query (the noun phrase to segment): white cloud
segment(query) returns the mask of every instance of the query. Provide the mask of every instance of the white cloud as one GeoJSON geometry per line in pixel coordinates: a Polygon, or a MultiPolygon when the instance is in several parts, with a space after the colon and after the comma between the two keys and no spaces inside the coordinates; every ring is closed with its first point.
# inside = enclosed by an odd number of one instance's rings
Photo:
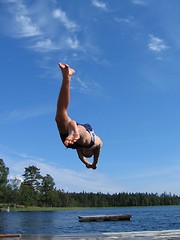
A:
{"type": "Polygon", "coordinates": [[[14,152],[6,147],[0,145],[1,157],[4,161],[7,167],[9,167],[10,175],[11,179],[17,177],[15,178],[21,179],[21,177],[24,173],[24,168],[34,164],[38,168],[39,168],[42,175],[50,174],[53,178],[55,182],[57,189],[63,189],[69,192],[80,192],[84,191],[89,192],[93,192],[114,193],[120,191],[119,186],[117,187],[111,181],[108,176],[105,175],[98,172],[98,170],[95,171],[91,169],[84,168],[84,170],[76,171],[72,169],[69,169],[58,166],[51,163],[47,160],[37,157],[33,156],[29,156],[28,154],[14,152]]]}
{"type": "Polygon", "coordinates": [[[17,37],[32,37],[36,36],[41,35],[41,33],[37,26],[36,25],[32,23],[31,19],[27,16],[23,15],[18,15],[15,17],[16,23],[19,25],[16,25],[16,29],[17,37]]]}
{"type": "Polygon", "coordinates": [[[69,37],[67,39],[67,44],[70,48],[75,49],[79,48],[79,43],[76,37],[74,39],[69,37]]]}
{"type": "Polygon", "coordinates": [[[43,52],[49,51],[56,50],[58,49],[58,45],[57,47],[56,44],[52,42],[52,40],[48,38],[40,40],[38,40],[36,41],[34,45],[30,46],[30,48],[34,48],[32,49],[39,51],[45,51],[43,52]]]}
{"type": "Polygon", "coordinates": [[[53,9],[52,15],[53,17],[60,20],[64,25],[67,29],[72,30],[77,28],[77,26],[73,21],[69,20],[66,14],[66,12],[65,12],[60,9],[55,9],[54,11],[53,9]]]}
{"type": "Polygon", "coordinates": [[[107,8],[105,3],[101,1],[97,0],[92,0],[92,5],[103,10],[106,10],[107,8]]]}
{"type": "Polygon", "coordinates": [[[0,145],[1,158],[3,159],[7,167],[9,167],[10,175],[8,176],[12,179],[16,177],[18,179],[22,179],[22,175],[24,174],[24,168],[34,164],[38,168],[39,168],[42,175],[50,174],[54,180],[56,185],[56,188],[70,192],[80,192],[84,191],[89,192],[116,193],[121,192],[127,189],[132,192],[146,192],[146,191],[162,193],[164,191],[175,193],[179,192],[177,183],[180,179],[179,174],[180,165],[178,160],[171,162],[171,165],[162,167],[162,166],[151,167],[144,173],[138,169],[136,173],[123,174],[115,179],[110,178],[108,175],[100,173],[99,169],[95,170],[87,169],[83,166],[78,171],[73,169],[65,168],[61,166],[56,165],[47,159],[42,158],[22,153],[15,152],[2,145],[0,145]],[[145,185],[141,183],[144,181],[145,185]]]}
{"type": "Polygon", "coordinates": [[[14,1],[10,0],[12,1],[4,1],[5,4],[8,4],[7,9],[11,17],[7,18],[5,22],[7,24],[11,26],[6,29],[6,31],[9,31],[9,33],[13,34],[13,37],[33,37],[38,36],[42,34],[38,26],[34,23],[33,22],[29,15],[29,13],[27,7],[22,3],[24,2],[20,0],[18,1],[14,1]]]}
{"type": "MultiPolygon", "coordinates": [[[[95,62],[100,52],[95,51],[95,47],[90,42],[90,38],[88,38],[87,33],[84,37],[84,41],[80,42],[78,34],[75,32],[80,30],[79,25],[68,17],[68,11],[66,12],[62,9],[58,7],[52,10],[52,3],[47,3],[43,1],[37,1],[37,5],[36,3],[31,4],[28,2],[20,0],[16,0],[12,1],[10,0],[8,1],[3,1],[4,6],[0,11],[2,10],[0,30],[2,30],[3,34],[13,37],[24,38],[24,41],[22,42],[23,46],[39,53],[43,54],[47,52],[51,53],[51,52],[56,50],[63,51],[62,55],[63,53],[64,58],[69,58],[70,54],[74,59],[79,59],[90,58],[95,62]],[[78,55],[77,51],[81,51],[81,54],[78,55]]],[[[97,1],[93,1],[95,5],[104,9],[107,7],[103,2],[97,1]]],[[[49,53],[49,59],[51,59],[51,55],[49,53]]],[[[82,30],[79,35],[83,34],[82,30]]],[[[103,62],[98,60],[98,63],[103,62]]],[[[42,56],[45,58],[45,55],[42,56]]]]}
{"type": "Polygon", "coordinates": [[[150,50],[158,52],[160,52],[164,50],[167,50],[169,47],[165,44],[164,40],[161,39],[152,35],[150,35],[150,38],[148,46],[150,50]]]}
{"type": "MultiPolygon", "coordinates": [[[[55,19],[57,19],[69,30],[74,30],[78,28],[77,24],[72,21],[68,19],[66,12],[65,12],[60,9],[56,9],[51,13],[49,9],[49,11],[45,11],[45,15],[41,17],[40,9],[36,11],[39,15],[35,14],[32,9],[27,6],[20,0],[16,1],[4,2],[5,3],[10,3],[7,6],[7,11],[10,17],[6,17],[6,20],[3,22],[6,26],[6,31],[14,37],[18,37],[20,38],[27,37],[25,38],[31,37],[31,42],[27,43],[28,48],[32,48],[34,50],[42,52],[43,51],[50,51],[58,49],[59,37],[59,32],[62,31],[60,36],[62,40],[65,34],[68,34],[59,27],[59,25],[55,19]],[[44,22],[46,22],[46,27],[44,26],[44,22]],[[47,19],[45,21],[41,19],[47,19]],[[51,33],[53,35],[53,41],[51,33]],[[13,27],[8,26],[14,26],[13,27]]],[[[68,36],[68,40],[66,46],[72,49],[78,49],[79,45],[78,41],[75,35],[74,39],[68,36]]]]}

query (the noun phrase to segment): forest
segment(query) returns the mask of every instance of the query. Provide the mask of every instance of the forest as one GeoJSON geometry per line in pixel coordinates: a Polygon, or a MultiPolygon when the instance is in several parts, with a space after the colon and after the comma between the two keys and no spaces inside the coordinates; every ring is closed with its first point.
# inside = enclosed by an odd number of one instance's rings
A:
{"type": "Polygon", "coordinates": [[[21,206],[24,207],[30,206],[43,207],[119,207],[142,206],[149,206],[172,205],[180,205],[180,196],[173,194],[165,192],[161,194],[155,193],[138,193],[122,192],[113,194],[97,192],[98,193],[88,192],[66,192],[62,189],[57,189],[55,185],[54,179],[48,174],[41,176],[40,169],[33,165],[24,168],[24,172],[22,176],[23,181],[16,178],[12,179],[8,179],[9,172],[9,168],[5,164],[4,160],[0,158],[0,205],[5,204],[11,207],[21,206]]]}

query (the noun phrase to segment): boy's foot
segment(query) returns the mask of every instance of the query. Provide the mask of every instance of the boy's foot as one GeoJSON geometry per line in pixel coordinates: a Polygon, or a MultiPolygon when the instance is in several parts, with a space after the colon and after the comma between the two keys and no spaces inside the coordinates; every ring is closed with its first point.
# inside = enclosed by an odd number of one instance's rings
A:
{"type": "Polygon", "coordinates": [[[65,140],[64,144],[67,146],[70,144],[72,144],[76,142],[80,137],[80,134],[78,130],[77,124],[74,120],[70,120],[68,124],[68,135],[65,140]]]}
{"type": "Polygon", "coordinates": [[[65,146],[68,146],[70,144],[74,144],[80,137],[79,133],[76,133],[72,131],[72,133],[70,133],[67,137],[64,142],[65,146]]]}
{"type": "Polygon", "coordinates": [[[75,72],[75,70],[71,68],[70,68],[68,64],[64,64],[60,63],[58,64],[61,70],[62,74],[64,78],[69,77],[71,77],[75,72]]]}

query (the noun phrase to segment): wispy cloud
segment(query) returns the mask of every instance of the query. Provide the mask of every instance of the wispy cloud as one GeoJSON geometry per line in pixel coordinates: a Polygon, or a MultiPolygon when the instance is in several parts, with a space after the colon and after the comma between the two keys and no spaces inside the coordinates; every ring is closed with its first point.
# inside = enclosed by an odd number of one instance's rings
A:
{"type": "Polygon", "coordinates": [[[139,5],[147,5],[147,1],[145,0],[132,0],[133,3],[139,5]]]}
{"type": "Polygon", "coordinates": [[[150,179],[169,177],[173,175],[173,174],[178,176],[180,178],[179,174],[178,174],[180,170],[180,166],[179,161],[171,159],[171,163],[169,165],[165,165],[163,168],[161,165],[158,165],[150,167],[149,165],[146,170],[148,171],[144,171],[142,172],[140,168],[139,172],[137,168],[135,173],[135,170],[133,174],[131,173],[128,175],[121,178],[122,179],[126,180],[130,179],[132,180],[139,179],[139,180],[147,178],[145,179],[150,179]]]}
{"type": "MultiPolygon", "coordinates": [[[[72,19],[69,13],[60,7],[54,8],[53,1],[43,2],[45,1],[36,1],[33,5],[28,3],[27,1],[19,0],[3,1],[4,6],[1,14],[0,15],[0,20],[3,19],[3,24],[0,25],[0,30],[6,29],[2,33],[12,37],[21,38],[23,46],[41,54],[43,59],[49,62],[52,61],[53,56],[56,52],[63,57],[63,61],[71,58],[71,61],[84,59],[95,62],[98,64],[103,64],[104,60],[103,59],[99,60],[102,54],[97,45],[91,43],[92,38],[88,38],[88,34],[84,34],[82,30],[84,26],[82,22],[79,24],[72,19]],[[48,60],[47,59],[47,53],[49,53],[48,60]]],[[[23,117],[23,111],[20,115],[18,111],[13,111],[12,113],[5,116],[0,116],[1,119],[12,119],[23,117]]],[[[93,5],[102,9],[106,10],[106,4],[96,0],[97,1],[92,1],[93,5]]],[[[48,72],[50,64],[46,64],[48,72]]],[[[89,84],[89,91],[93,85],[89,84]]],[[[24,119],[28,114],[24,113],[24,119]]]]}
{"type": "Polygon", "coordinates": [[[31,48],[34,50],[41,52],[41,51],[44,52],[51,51],[59,49],[57,45],[52,40],[48,38],[44,39],[35,41],[35,43],[28,47],[31,48]]]}
{"type": "Polygon", "coordinates": [[[31,119],[37,117],[51,113],[54,109],[53,107],[49,106],[50,107],[44,106],[45,107],[40,106],[42,107],[38,107],[26,109],[15,109],[10,112],[2,114],[1,112],[0,117],[0,123],[9,123],[18,121],[22,121],[27,119],[31,119]]]}
{"type": "Polygon", "coordinates": [[[92,5],[103,10],[107,10],[107,7],[105,3],[101,1],[97,0],[92,0],[91,3],[92,1],[92,5]]]}
{"type": "Polygon", "coordinates": [[[73,87],[72,88],[76,89],[77,87],[79,90],[80,91],[87,94],[96,94],[98,93],[99,95],[102,90],[101,87],[97,82],[93,81],[82,81],[80,77],[76,77],[75,80],[76,80],[76,84],[71,86],[73,87]]]}
{"type": "Polygon", "coordinates": [[[73,37],[68,37],[67,40],[67,46],[68,46],[72,49],[79,49],[82,47],[80,47],[78,39],[76,37],[72,38],[73,37]]]}
{"type": "Polygon", "coordinates": [[[52,13],[52,16],[55,18],[60,20],[60,22],[62,22],[66,28],[70,30],[74,30],[78,28],[77,24],[69,19],[66,14],[66,12],[62,11],[59,7],[58,9],[54,9],[52,13]]]}
{"type": "Polygon", "coordinates": [[[136,173],[132,172],[124,174],[114,179],[105,174],[100,173],[99,170],[94,171],[85,169],[79,170],[77,171],[73,169],[65,168],[61,166],[56,165],[48,159],[45,159],[25,153],[16,152],[6,146],[0,145],[1,158],[3,159],[7,167],[9,167],[10,173],[10,178],[15,178],[21,179],[25,168],[31,165],[35,165],[38,169],[39,168],[42,175],[50,174],[53,178],[58,189],[62,189],[66,191],[73,192],[83,192],[81,191],[91,192],[116,193],[124,191],[125,189],[134,192],[140,191],[141,192],[147,191],[147,185],[150,192],[152,186],[152,192],[157,192],[162,193],[163,191],[176,192],[180,191],[176,187],[175,182],[179,181],[179,173],[180,167],[178,159],[175,160],[171,159],[171,165],[162,167],[162,165],[155,166],[149,166],[148,170],[146,169],[145,175],[142,170],[137,169],[136,173]],[[148,183],[142,186],[142,182],[148,183]],[[172,187],[174,183],[174,187],[172,187]]]}
{"type": "Polygon", "coordinates": [[[160,52],[168,49],[169,48],[166,44],[164,40],[159,38],[152,35],[149,35],[150,40],[149,38],[148,48],[153,51],[158,52],[160,52]]]}
{"type": "MultiPolygon", "coordinates": [[[[54,9],[51,11],[48,7],[41,18],[41,13],[38,7],[35,14],[29,6],[26,6],[22,0],[18,1],[4,1],[8,14],[3,14],[5,19],[3,22],[6,26],[5,28],[11,36],[11,37],[24,38],[26,37],[27,42],[26,47],[36,51],[43,52],[52,51],[65,48],[67,50],[81,50],[82,48],[79,43],[78,37],[74,34],[75,30],[79,30],[79,26],[73,21],[69,19],[66,12],[59,8],[54,9]],[[12,27],[8,26],[14,26],[12,27]]],[[[45,8],[46,4],[42,6],[45,8]]]]}
{"type": "Polygon", "coordinates": [[[156,164],[156,166],[146,166],[145,169],[142,165],[139,169],[136,165],[135,170],[135,171],[119,177],[119,182],[125,182],[126,184],[126,188],[133,192],[147,192],[147,188],[149,193],[150,192],[156,192],[160,194],[164,192],[164,191],[174,193],[178,193],[179,191],[178,187],[175,183],[180,181],[179,170],[180,170],[179,159],[171,159],[168,164],[156,164]],[[143,182],[144,184],[141,183],[143,182]]]}
{"type": "Polygon", "coordinates": [[[9,167],[10,173],[11,178],[21,178],[24,172],[24,168],[29,166],[34,165],[40,169],[42,175],[50,174],[53,178],[55,182],[58,189],[63,189],[70,192],[80,192],[84,191],[89,192],[98,192],[100,191],[105,193],[110,192],[108,193],[113,193],[117,192],[121,190],[119,186],[116,187],[107,175],[101,174],[100,172],[91,170],[85,169],[81,171],[77,171],[70,169],[65,168],[55,165],[46,159],[43,159],[35,156],[31,156],[27,154],[23,153],[18,153],[11,150],[4,146],[0,145],[1,157],[4,161],[7,167],[9,167]]]}
{"type": "Polygon", "coordinates": [[[15,15],[16,24],[17,22],[16,29],[16,34],[17,32],[16,36],[19,37],[34,37],[42,34],[37,25],[32,23],[32,21],[28,16],[22,15],[17,15],[16,17],[15,15]]]}
{"type": "Polygon", "coordinates": [[[126,18],[115,18],[115,21],[119,23],[125,24],[129,26],[133,27],[137,26],[137,23],[135,21],[133,17],[128,17],[126,18]]]}
{"type": "Polygon", "coordinates": [[[8,5],[7,8],[8,11],[11,16],[11,18],[6,17],[6,23],[12,27],[9,27],[7,31],[13,35],[13,37],[21,38],[22,37],[35,37],[41,35],[42,33],[39,28],[37,24],[33,22],[34,21],[30,18],[28,10],[21,0],[17,1],[13,0],[15,1],[10,0],[12,1],[6,1],[2,2],[8,5]]]}
{"type": "MultiPolygon", "coordinates": [[[[16,1],[8,1],[3,1],[4,5],[3,11],[1,15],[0,14],[1,24],[0,28],[3,32],[3,34],[7,34],[11,37],[21,38],[25,41],[23,45],[37,52],[43,53],[45,52],[54,53],[55,50],[63,51],[64,58],[67,58],[72,51],[71,57],[77,56],[78,52],[82,53],[78,57],[94,60],[94,44],[91,44],[90,39],[85,35],[80,42],[80,37],[83,33],[82,29],[84,24],[81,21],[80,25],[70,18],[67,11],[65,11],[59,7],[57,8],[53,8],[53,5],[51,1],[38,5],[38,1],[33,6],[24,1],[20,0],[16,1]],[[52,4],[50,8],[48,4],[52,4]]],[[[103,9],[106,9],[106,5],[102,2],[98,1],[93,1],[93,4],[103,9]]],[[[98,53],[96,50],[96,57],[98,53]]]]}
{"type": "Polygon", "coordinates": [[[143,85],[144,87],[149,89],[150,90],[164,92],[170,92],[177,87],[176,82],[176,77],[174,78],[172,78],[173,74],[177,75],[174,73],[174,69],[168,69],[160,68],[162,67],[158,64],[154,64],[154,65],[148,63],[143,65],[140,71],[141,71],[143,81],[143,85]]]}
{"type": "Polygon", "coordinates": [[[3,3],[17,3],[19,1],[17,0],[2,0],[3,3]]]}

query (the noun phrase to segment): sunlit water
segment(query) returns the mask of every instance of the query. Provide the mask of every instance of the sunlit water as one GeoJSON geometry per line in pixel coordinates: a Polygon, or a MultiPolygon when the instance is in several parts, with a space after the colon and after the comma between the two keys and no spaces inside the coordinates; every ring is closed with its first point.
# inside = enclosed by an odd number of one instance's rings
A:
{"type": "Polygon", "coordinates": [[[72,233],[77,234],[87,233],[89,234],[93,233],[118,232],[141,231],[171,230],[180,229],[180,206],[169,206],[165,207],[142,207],[120,208],[103,208],[97,209],[75,210],[62,211],[40,212],[0,212],[0,234],[12,233],[33,234],[68,234],[72,233]],[[79,222],[78,217],[80,215],[100,215],[111,214],[128,214],[132,215],[131,221],[119,221],[97,222],[79,222]]]}

